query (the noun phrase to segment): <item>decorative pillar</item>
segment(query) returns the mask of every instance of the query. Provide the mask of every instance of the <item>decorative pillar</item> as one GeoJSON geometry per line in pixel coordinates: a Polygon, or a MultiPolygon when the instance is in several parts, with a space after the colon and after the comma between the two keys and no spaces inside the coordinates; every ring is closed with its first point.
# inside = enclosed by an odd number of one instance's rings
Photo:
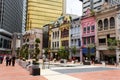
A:
{"type": "Polygon", "coordinates": [[[69,50],[70,55],[69,53],[69,58],[71,61],[72,55],[71,50],[69,50]]]}
{"type": "Polygon", "coordinates": [[[96,59],[99,63],[100,61],[100,54],[98,50],[96,50],[96,59]]]}
{"type": "Polygon", "coordinates": [[[82,52],[82,48],[80,48],[80,63],[83,63],[83,57],[82,52]]]}
{"type": "Polygon", "coordinates": [[[120,62],[119,58],[120,60],[120,55],[119,57],[120,53],[119,49],[116,49],[116,62],[119,63],[120,62]]]}

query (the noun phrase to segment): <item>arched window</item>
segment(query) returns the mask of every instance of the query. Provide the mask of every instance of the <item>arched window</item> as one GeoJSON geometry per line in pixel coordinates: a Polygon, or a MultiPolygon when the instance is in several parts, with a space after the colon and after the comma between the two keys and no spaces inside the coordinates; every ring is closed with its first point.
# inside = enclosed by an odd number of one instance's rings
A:
{"type": "Polygon", "coordinates": [[[54,37],[54,31],[53,33],[53,39],[54,37]]]}
{"type": "Polygon", "coordinates": [[[55,30],[55,39],[57,36],[57,32],[55,30]]]}
{"type": "Polygon", "coordinates": [[[111,17],[110,20],[110,28],[114,28],[115,26],[115,21],[114,17],[111,17]]]}
{"type": "Polygon", "coordinates": [[[104,19],[104,30],[108,29],[108,19],[104,19]]]}
{"type": "Polygon", "coordinates": [[[102,20],[99,20],[98,23],[98,29],[99,31],[102,30],[103,26],[102,20]]]}

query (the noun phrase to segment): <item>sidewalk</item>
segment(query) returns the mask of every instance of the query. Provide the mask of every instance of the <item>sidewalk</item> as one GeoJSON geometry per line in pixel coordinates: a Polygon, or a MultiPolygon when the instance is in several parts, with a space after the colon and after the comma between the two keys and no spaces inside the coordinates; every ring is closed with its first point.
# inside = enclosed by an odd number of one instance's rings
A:
{"type": "Polygon", "coordinates": [[[79,78],[80,79],[67,75],[68,74],[64,74],[57,72],[53,71],[49,69],[45,69],[41,71],[42,75],[48,79],[49,80],[82,80],[79,78]]]}
{"type": "Polygon", "coordinates": [[[30,72],[24,69],[16,63],[14,67],[10,66],[5,66],[5,63],[1,64],[0,65],[0,80],[48,80],[42,76],[33,76],[28,73],[30,72]]]}
{"type": "MultiPolygon", "coordinates": [[[[89,65],[85,66],[79,66],[78,67],[79,63],[74,64],[73,63],[74,67],[57,67],[53,68],[55,67],[52,68],[52,67],[49,69],[42,69],[41,67],[41,75],[39,76],[33,76],[28,73],[30,72],[26,70],[20,66],[16,63],[15,67],[9,66],[5,66],[5,62],[4,64],[0,64],[0,80],[89,80],[87,79],[92,80],[120,80],[120,70],[114,70],[102,71],[90,72],[78,73],[80,72],[76,73],[72,73],[66,74],[57,72],[52,69],[60,69],[58,70],[62,69],[60,70],[65,69],[65,70],[69,69],[73,69],[86,68],[100,67],[103,65],[99,64],[91,65],[87,66],[89,65]]],[[[114,64],[113,66],[111,65],[106,65],[106,67],[113,67],[115,68],[114,64]]],[[[71,64],[71,65],[73,64],[69,63],[67,64],[71,64]]],[[[42,68],[42,65],[41,66],[42,68]]]]}
{"type": "Polygon", "coordinates": [[[5,63],[1,64],[0,65],[0,80],[81,80],[79,79],[68,75],[53,71],[49,69],[41,69],[41,75],[39,76],[33,76],[28,73],[30,72],[26,70],[20,66],[16,63],[16,65],[14,67],[10,66],[5,66],[5,63]]]}

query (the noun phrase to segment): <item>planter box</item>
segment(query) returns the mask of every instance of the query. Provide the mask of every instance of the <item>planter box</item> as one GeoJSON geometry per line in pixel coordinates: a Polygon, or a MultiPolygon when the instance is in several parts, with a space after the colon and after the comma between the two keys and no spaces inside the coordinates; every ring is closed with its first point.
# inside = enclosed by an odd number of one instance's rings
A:
{"type": "Polygon", "coordinates": [[[40,75],[40,70],[39,65],[32,65],[30,69],[30,74],[34,76],[40,75]]]}

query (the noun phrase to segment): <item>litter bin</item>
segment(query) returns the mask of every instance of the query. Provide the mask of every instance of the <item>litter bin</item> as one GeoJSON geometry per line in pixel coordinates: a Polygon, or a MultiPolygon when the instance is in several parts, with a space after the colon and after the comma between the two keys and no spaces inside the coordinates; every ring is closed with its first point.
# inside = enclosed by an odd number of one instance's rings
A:
{"type": "Polygon", "coordinates": [[[38,66],[34,65],[35,66],[31,66],[30,69],[30,75],[31,75],[35,76],[40,75],[40,68],[38,66]]]}

